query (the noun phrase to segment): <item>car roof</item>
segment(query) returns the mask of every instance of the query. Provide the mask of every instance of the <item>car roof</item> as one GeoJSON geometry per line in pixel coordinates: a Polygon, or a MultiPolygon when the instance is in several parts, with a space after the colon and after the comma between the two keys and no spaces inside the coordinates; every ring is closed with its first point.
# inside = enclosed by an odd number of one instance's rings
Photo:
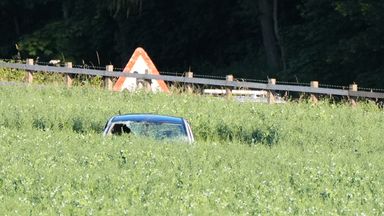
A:
{"type": "Polygon", "coordinates": [[[123,115],[117,115],[113,117],[112,118],[111,122],[131,121],[137,121],[156,122],[167,123],[178,124],[182,124],[183,122],[183,118],[179,117],[170,116],[153,114],[127,114],[123,115]]]}

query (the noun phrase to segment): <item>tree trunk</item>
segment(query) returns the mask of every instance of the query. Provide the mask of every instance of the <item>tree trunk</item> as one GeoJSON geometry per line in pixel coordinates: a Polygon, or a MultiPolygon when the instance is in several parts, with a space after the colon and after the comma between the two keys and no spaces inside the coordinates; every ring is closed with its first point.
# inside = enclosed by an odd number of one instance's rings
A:
{"type": "Polygon", "coordinates": [[[278,0],[273,0],[273,15],[274,29],[275,35],[277,42],[278,47],[279,45],[280,50],[280,54],[281,58],[282,67],[284,74],[286,71],[285,50],[282,43],[281,37],[279,32],[278,17],[278,0]]]}
{"type": "Polygon", "coordinates": [[[20,27],[18,18],[15,14],[13,17],[13,19],[15,30],[16,36],[20,36],[21,31],[20,33],[20,27]]]}
{"type": "Polygon", "coordinates": [[[273,9],[270,3],[270,0],[258,0],[260,16],[259,16],[262,32],[262,36],[268,64],[269,68],[275,73],[279,72],[282,68],[280,51],[279,50],[279,45],[276,37],[275,26],[274,20],[273,9]]]}
{"type": "Polygon", "coordinates": [[[62,1],[62,12],[64,20],[67,20],[69,16],[69,7],[68,3],[69,5],[68,1],[64,1],[66,0],[62,1]]]}

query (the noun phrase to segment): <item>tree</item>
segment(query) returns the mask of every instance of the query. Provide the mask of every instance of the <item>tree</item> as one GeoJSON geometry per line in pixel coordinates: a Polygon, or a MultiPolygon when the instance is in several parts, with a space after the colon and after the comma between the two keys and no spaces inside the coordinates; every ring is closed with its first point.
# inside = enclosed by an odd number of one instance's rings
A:
{"type": "Polygon", "coordinates": [[[331,83],[345,85],[355,82],[362,86],[382,86],[384,74],[384,64],[382,60],[384,57],[384,28],[382,24],[384,21],[384,2],[372,0],[359,1],[351,0],[344,1],[322,0],[306,0],[298,6],[301,17],[301,21],[289,27],[284,37],[287,41],[289,56],[288,62],[289,68],[283,79],[293,79],[297,76],[301,81],[318,80],[324,83],[331,83]]]}
{"type": "MultiPolygon", "coordinates": [[[[50,53],[49,58],[65,58],[80,63],[84,63],[92,65],[108,64],[114,62],[118,62],[118,49],[121,49],[116,43],[116,35],[119,31],[119,26],[122,20],[128,19],[140,13],[141,0],[114,0],[110,1],[98,0],[93,0],[91,5],[87,0],[63,0],[61,3],[63,13],[62,18],[55,22],[51,22],[34,32],[35,33],[23,38],[24,45],[29,45],[30,51],[28,53],[32,55],[37,55],[42,52],[42,56],[47,56],[47,51],[50,53]],[[35,46],[33,41],[39,42],[40,46],[35,46]],[[47,43],[41,44],[42,41],[47,43]]],[[[129,36],[124,39],[129,40],[129,36]]]]}
{"type": "Polygon", "coordinates": [[[263,42],[265,50],[267,61],[271,71],[275,73],[280,72],[283,68],[281,46],[279,42],[278,22],[277,13],[277,0],[273,0],[272,5],[270,0],[258,0],[259,16],[262,33],[263,42]]]}

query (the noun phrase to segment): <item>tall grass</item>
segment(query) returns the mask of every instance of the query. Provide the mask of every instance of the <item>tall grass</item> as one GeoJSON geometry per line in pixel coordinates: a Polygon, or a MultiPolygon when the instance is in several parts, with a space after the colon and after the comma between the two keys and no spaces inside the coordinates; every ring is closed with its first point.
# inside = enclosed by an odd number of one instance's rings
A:
{"type": "Polygon", "coordinates": [[[356,109],[347,105],[324,102],[315,106],[306,102],[275,105],[244,103],[217,98],[179,94],[115,93],[92,88],[32,87],[0,87],[0,209],[6,214],[194,214],[256,214],[273,215],[290,214],[313,215],[375,215],[384,213],[384,179],[382,157],[384,150],[383,134],[384,112],[371,103],[360,103],[356,109]],[[193,145],[179,143],[161,142],[136,138],[102,137],[100,132],[108,118],[116,113],[156,113],[186,117],[190,121],[197,140],[193,145]]]}
{"type": "MultiPolygon", "coordinates": [[[[47,84],[58,86],[62,86],[65,82],[65,78],[63,74],[52,72],[33,72],[33,84],[47,84]]],[[[102,88],[102,76],[79,75],[73,75],[73,81],[72,85],[77,86],[97,87],[102,88]]],[[[0,68],[0,81],[11,82],[21,82],[25,80],[26,71],[17,69],[0,68]]]]}

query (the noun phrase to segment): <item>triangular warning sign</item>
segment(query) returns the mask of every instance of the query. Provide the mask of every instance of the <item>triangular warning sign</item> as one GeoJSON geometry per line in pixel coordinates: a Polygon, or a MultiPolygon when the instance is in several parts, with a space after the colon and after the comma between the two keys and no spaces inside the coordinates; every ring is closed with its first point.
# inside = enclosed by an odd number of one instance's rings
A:
{"type": "MultiPolygon", "coordinates": [[[[139,46],[134,52],[124,69],[123,72],[128,73],[134,73],[145,74],[147,70],[149,74],[160,75],[159,72],[150,58],[144,49],[139,46]]],[[[133,91],[137,89],[139,84],[138,79],[131,77],[119,77],[113,88],[114,91],[122,91],[126,89],[130,91],[133,91]]],[[[153,91],[170,92],[167,86],[163,80],[152,80],[151,85],[151,90],[153,91]]]]}

